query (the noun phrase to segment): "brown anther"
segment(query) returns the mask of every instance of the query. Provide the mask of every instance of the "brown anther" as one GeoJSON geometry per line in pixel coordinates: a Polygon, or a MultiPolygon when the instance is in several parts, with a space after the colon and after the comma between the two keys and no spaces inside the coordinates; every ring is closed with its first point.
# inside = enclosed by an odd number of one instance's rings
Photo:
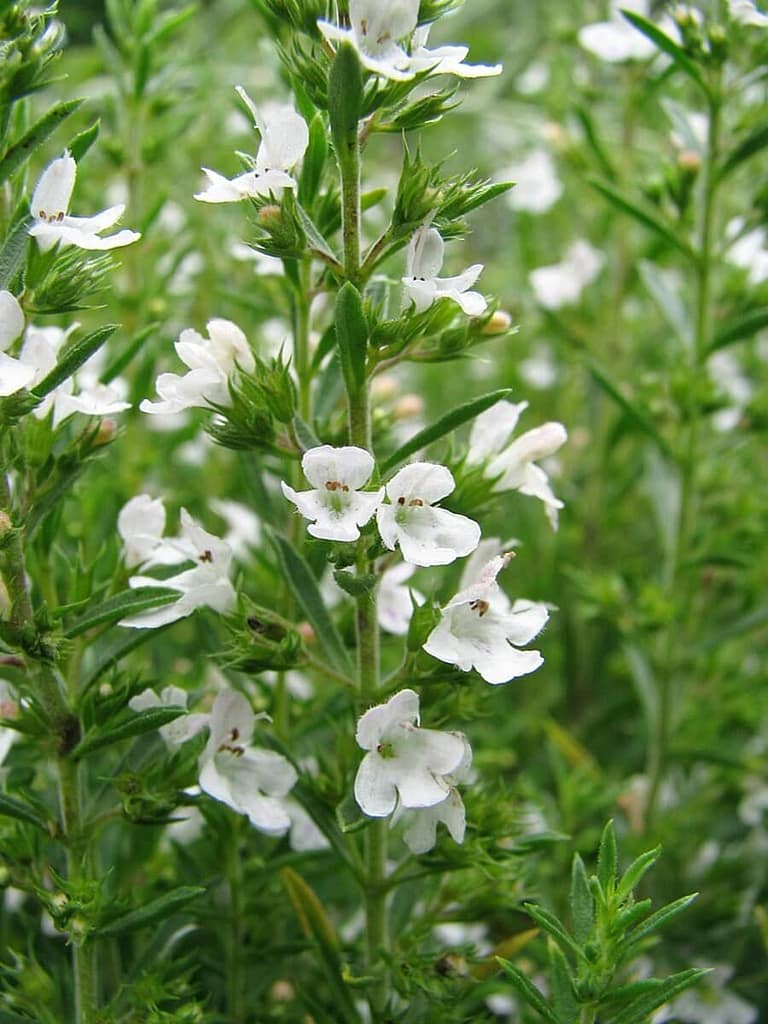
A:
{"type": "Polygon", "coordinates": [[[368,32],[368,24],[367,19],[363,18],[360,23],[361,35],[366,36],[368,32]]]}
{"type": "Polygon", "coordinates": [[[400,496],[397,500],[398,505],[402,506],[405,505],[406,500],[404,496],[400,496]]]}
{"type": "Polygon", "coordinates": [[[38,211],[38,218],[43,220],[47,220],[46,212],[42,209],[38,211]]]}
{"type": "Polygon", "coordinates": [[[199,556],[199,560],[204,563],[213,563],[213,557],[211,552],[208,548],[199,556]]]}
{"type": "Polygon", "coordinates": [[[64,213],[63,211],[59,211],[56,216],[56,222],[60,222],[62,221],[64,217],[64,213]]]}
{"type": "Polygon", "coordinates": [[[379,743],[376,748],[377,752],[380,753],[384,750],[383,744],[379,743]]]}
{"type": "Polygon", "coordinates": [[[424,507],[424,501],[419,498],[413,498],[408,502],[409,506],[416,507],[424,507]]]}
{"type": "Polygon", "coordinates": [[[236,727],[232,727],[230,734],[230,738],[233,742],[239,739],[239,729],[236,727]]]}
{"type": "Polygon", "coordinates": [[[489,602],[481,599],[477,599],[469,603],[469,607],[474,611],[478,612],[479,617],[483,617],[489,610],[489,602]]]}

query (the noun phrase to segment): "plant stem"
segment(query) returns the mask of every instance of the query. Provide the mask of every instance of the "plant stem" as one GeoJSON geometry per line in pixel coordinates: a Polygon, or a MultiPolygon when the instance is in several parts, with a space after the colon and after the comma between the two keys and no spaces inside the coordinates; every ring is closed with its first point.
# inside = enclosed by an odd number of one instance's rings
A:
{"type": "Polygon", "coordinates": [[[233,823],[229,844],[227,870],[230,901],[230,920],[228,956],[228,997],[229,1019],[232,1024],[241,1024],[244,1016],[242,961],[243,927],[243,914],[242,893],[243,889],[242,866],[239,849],[240,837],[240,819],[233,823]]]}
{"type": "Polygon", "coordinates": [[[596,1009],[590,1005],[581,1007],[579,1019],[579,1024],[594,1024],[596,1017],[596,1009]]]}
{"type": "Polygon", "coordinates": [[[296,373],[298,380],[298,409],[299,415],[305,423],[311,423],[312,405],[309,343],[309,298],[311,265],[309,260],[302,260],[299,266],[299,285],[295,292],[294,309],[294,353],[296,373]]]}
{"type": "MultiPolygon", "coordinates": [[[[686,391],[685,426],[686,434],[680,474],[680,495],[675,542],[666,582],[672,594],[679,591],[684,568],[690,557],[698,498],[698,457],[702,419],[699,383],[707,357],[712,323],[712,294],[713,242],[720,135],[721,91],[721,74],[719,70],[714,74],[709,96],[707,147],[702,169],[701,210],[697,249],[695,313],[693,343],[690,355],[690,383],[686,391]]],[[[660,789],[667,766],[671,727],[675,653],[679,647],[681,630],[685,629],[695,589],[689,586],[678,597],[678,612],[667,627],[659,689],[659,704],[655,740],[650,744],[648,770],[650,784],[646,809],[646,829],[651,829],[656,813],[660,789]]]]}
{"type": "MultiPolygon", "coordinates": [[[[367,967],[379,977],[369,993],[375,1019],[387,1003],[388,981],[385,969],[380,964],[381,952],[388,947],[386,871],[387,841],[387,821],[376,820],[369,824],[365,834],[365,863],[366,873],[365,896],[367,967]]],[[[342,189],[342,223],[344,254],[344,277],[357,287],[360,283],[360,139],[356,138],[339,160],[342,189]]],[[[359,707],[364,711],[374,700],[380,684],[380,642],[375,589],[356,596],[356,622],[359,707]]],[[[348,392],[349,440],[352,445],[371,451],[371,425],[368,386],[367,381],[361,388],[348,392]]],[[[360,575],[370,572],[366,538],[360,537],[357,551],[357,570],[360,575]]]]}

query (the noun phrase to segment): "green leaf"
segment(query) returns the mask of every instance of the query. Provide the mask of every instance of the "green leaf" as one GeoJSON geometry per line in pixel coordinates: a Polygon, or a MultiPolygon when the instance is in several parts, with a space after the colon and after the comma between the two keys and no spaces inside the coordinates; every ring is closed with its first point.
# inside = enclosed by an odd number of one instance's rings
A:
{"type": "Polygon", "coordinates": [[[611,181],[616,180],[616,171],[606,149],[601,140],[590,112],[584,106],[577,106],[574,112],[582,128],[586,140],[601,169],[602,173],[611,181]]]}
{"type": "Polygon", "coordinates": [[[121,374],[143,347],[146,341],[157,331],[160,326],[159,322],[153,322],[140,330],[125,346],[121,346],[120,352],[110,361],[100,377],[101,383],[110,384],[115,378],[121,374]]]}
{"type": "Polygon", "coordinates": [[[586,358],[586,365],[595,382],[606,392],[623,411],[629,419],[645,433],[654,440],[657,446],[667,457],[672,458],[672,454],[667,443],[659,432],[653,419],[647,411],[626,397],[616,384],[612,382],[603,370],[599,368],[593,360],[586,358]]]}
{"type": "Polygon", "coordinates": [[[297,216],[308,241],[310,249],[326,258],[326,260],[337,265],[339,270],[341,270],[337,255],[323,236],[303,206],[298,201],[295,206],[297,216]]]}
{"type": "Polygon", "coordinates": [[[627,869],[621,879],[617,888],[617,895],[621,898],[627,898],[633,891],[642,878],[658,859],[661,853],[661,845],[644,853],[637,857],[627,869]]]}
{"type": "Polygon", "coordinates": [[[162,921],[181,910],[188,904],[206,891],[205,887],[195,886],[181,886],[168,893],[149,902],[142,907],[124,914],[95,930],[94,936],[100,938],[113,937],[148,927],[162,921]]]}
{"type": "Polygon", "coordinates": [[[88,334],[67,348],[54,368],[30,393],[36,400],[41,400],[52,391],[76,372],[94,353],[98,351],[114,332],[118,329],[119,325],[105,325],[88,334]]]}
{"type": "Polygon", "coordinates": [[[502,969],[517,992],[525,1002],[538,1012],[549,1024],[564,1024],[549,1005],[541,992],[521,971],[508,961],[498,956],[497,959],[502,969]]]}
{"type": "Polygon", "coordinates": [[[295,414],[292,421],[296,439],[304,451],[319,446],[320,442],[308,424],[297,414],[295,414]]]}
{"type": "Polygon", "coordinates": [[[374,573],[359,574],[342,569],[334,570],[333,576],[335,581],[339,587],[351,596],[356,597],[371,592],[375,587],[378,581],[378,575],[374,573]]]}
{"type": "Polygon", "coordinates": [[[665,926],[675,917],[689,906],[697,897],[699,893],[693,893],[670,903],[661,908],[646,919],[643,923],[625,937],[633,945],[665,926]]]}
{"type": "Polygon", "coordinates": [[[416,452],[461,426],[500,401],[508,398],[512,393],[512,389],[504,388],[479,397],[461,405],[420,431],[384,460],[381,466],[382,473],[387,472],[416,452]]]}
{"type": "Polygon", "coordinates": [[[693,333],[692,326],[679,289],[673,289],[665,276],[654,263],[646,260],[641,260],[638,265],[639,272],[647,289],[656,303],[668,324],[686,350],[691,351],[693,346],[693,333]]]}
{"type": "Polygon", "coordinates": [[[0,816],[12,817],[38,828],[47,834],[49,834],[47,823],[38,813],[26,804],[7,795],[0,793],[0,816]]]}
{"type": "Polygon", "coordinates": [[[670,1001],[681,992],[693,985],[708,973],[710,969],[691,968],[660,981],[657,989],[653,992],[643,994],[634,999],[609,1021],[609,1024],[645,1024],[652,1013],[665,1003],[670,1001]]]}
{"type": "Polygon", "coordinates": [[[66,119],[85,102],[81,99],[76,99],[59,103],[53,107],[42,117],[16,142],[6,151],[0,163],[0,183],[7,181],[15,171],[22,167],[31,156],[66,119]]]}
{"type": "Polygon", "coordinates": [[[621,9],[622,16],[649,39],[662,51],[672,58],[674,63],[709,96],[709,89],[702,76],[698,67],[681,46],[657,27],[653,22],[631,10],[621,9]]]}
{"type": "Polygon", "coordinates": [[[97,118],[92,125],[76,135],[72,140],[67,147],[71,155],[79,165],[80,162],[98,138],[100,130],[100,119],[97,118]]]}
{"type": "Polygon", "coordinates": [[[713,352],[740,341],[751,337],[759,331],[768,326],[768,308],[760,308],[735,317],[720,327],[711,342],[707,352],[713,352]]]}
{"type": "Polygon", "coordinates": [[[310,206],[319,193],[322,176],[328,150],[324,120],[322,114],[318,112],[311,121],[309,128],[309,140],[306,152],[303,157],[298,196],[300,206],[306,205],[310,206]]]}
{"type": "Polygon", "coordinates": [[[364,388],[366,377],[366,357],[368,341],[368,325],[363,311],[360,293],[351,282],[346,282],[338,293],[335,310],[335,323],[336,337],[342,370],[348,394],[356,395],[364,388]]]}
{"type": "Polygon", "coordinates": [[[582,961],[586,959],[583,951],[556,916],[541,906],[526,901],[523,906],[527,914],[548,933],[560,946],[563,951],[569,951],[578,959],[582,961]]]}
{"type": "Polygon", "coordinates": [[[618,210],[628,215],[684,254],[691,261],[695,261],[695,255],[686,241],[678,236],[671,225],[666,224],[655,213],[640,206],[622,194],[608,182],[591,179],[587,182],[618,210]]]}
{"type": "Polygon", "coordinates": [[[103,649],[97,648],[92,652],[97,660],[90,668],[86,662],[87,671],[82,681],[81,696],[85,694],[91,686],[95,684],[106,671],[118,664],[121,659],[151,639],[156,639],[161,632],[169,628],[169,625],[153,629],[134,629],[125,631],[126,635],[119,637],[116,642],[110,644],[103,649]]]}
{"type": "Polygon", "coordinates": [[[579,1006],[575,996],[571,974],[567,960],[558,946],[550,940],[548,944],[549,970],[549,976],[552,1000],[555,1012],[559,1019],[570,1022],[578,1019],[579,1011],[579,1006]]]}
{"type": "Polygon", "coordinates": [[[18,272],[23,262],[27,244],[29,228],[33,219],[27,213],[20,219],[7,236],[0,252],[0,288],[6,289],[18,272]]]}
{"type": "Polygon", "coordinates": [[[336,1011],[340,1019],[350,1024],[362,1024],[344,977],[343,967],[339,951],[339,943],[331,923],[317,895],[300,875],[289,867],[283,867],[280,872],[281,878],[305,934],[314,941],[326,978],[333,993],[336,1011]]]}
{"type": "Polygon", "coordinates": [[[613,820],[609,820],[602,832],[598,854],[597,877],[604,891],[608,893],[612,891],[617,877],[617,846],[613,820]]]}
{"type": "Polygon", "coordinates": [[[343,673],[351,676],[353,669],[351,660],[340,635],[324,604],[317,582],[308,565],[301,555],[293,548],[287,540],[277,533],[272,533],[271,538],[285,577],[294,596],[307,617],[315,632],[318,643],[331,665],[343,673]]]}
{"type": "Polygon", "coordinates": [[[593,929],[595,917],[594,912],[594,902],[589,882],[583,862],[578,853],[573,857],[570,894],[570,906],[576,940],[581,944],[587,940],[593,929]]]}
{"type": "Polygon", "coordinates": [[[718,178],[721,181],[742,163],[768,146],[768,124],[761,124],[755,129],[735,147],[727,157],[720,168],[718,178]]]}
{"type": "Polygon", "coordinates": [[[361,68],[356,52],[350,43],[344,41],[338,49],[329,74],[328,91],[328,107],[332,136],[337,158],[340,164],[345,164],[354,159],[354,154],[357,144],[357,132],[362,110],[363,97],[361,68]]]}
{"type": "Polygon", "coordinates": [[[183,707],[168,706],[159,708],[157,707],[134,713],[130,717],[116,723],[111,723],[91,729],[74,749],[71,756],[76,759],[80,759],[105,746],[161,728],[187,712],[183,707]]]}
{"type": "Polygon", "coordinates": [[[64,636],[70,639],[80,635],[97,626],[107,623],[114,623],[129,614],[137,614],[143,611],[170,603],[179,599],[179,592],[168,588],[146,586],[131,590],[127,590],[105,600],[99,600],[90,607],[71,625],[65,629],[64,636]]]}

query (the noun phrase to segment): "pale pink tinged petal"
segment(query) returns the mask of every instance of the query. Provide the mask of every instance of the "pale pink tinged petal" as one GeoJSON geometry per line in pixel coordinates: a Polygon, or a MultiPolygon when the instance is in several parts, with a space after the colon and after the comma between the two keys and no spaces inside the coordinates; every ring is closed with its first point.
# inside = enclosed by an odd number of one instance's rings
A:
{"type": "Polygon", "coordinates": [[[434,228],[422,225],[414,234],[409,244],[407,255],[407,277],[432,279],[436,278],[442,266],[444,258],[444,242],[439,232],[434,228]]]}
{"type": "Polygon", "coordinates": [[[69,208],[76,177],[76,161],[66,152],[65,155],[52,161],[43,172],[37,184],[32,197],[30,208],[34,217],[55,217],[60,213],[65,214],[69,208]]]}
{"type": "Polygon", "coordinates": [[[520,646],[528,643],[538,635],[546,624],[549,618],[549,610],[543,603],[519,599],[514,602],[511,610],[504,618],[507,637],[510,643],[520,646]]]}
{"type": "Polygon", "coordinates": [[[266,129],[257,155],[256,168],[260,173],[272,170],[288,171],[303,157],[309,142],[308,128],[303,118],[290,108],[286,108],[267,123],[266,129]]]}
{"type": "Polygon", "coordinates": [[[374,750],[365,755],[358,769],[354,784],[354,792],[355,798],[362,811],[367,815],[373,817],[386,817],[394,811],[397,801],[397,792],[394,785],[386,775],[385,770],[385,763],[374,750]]]}
{"type": "Polygon", "coordinates": [[[322,490],[328,482],[339,482],[345,484],[352,490],[357,490],[366,484],[374,469],[374,458],[364,449],[352,446],[333,447],[329,445],[323,445],[306,451],[302,459],[302,468],[308,480],[317,488],[322,490]]]}
{"type": "Polygon", "coordinates": [[[417,499],[429,504],[439,501],[455,490],[455,482],[452,474],[448,468],[442,465],[423,462],[415,462],[404,467],[386,484],[386,493],[393,505],[397,505],[400,498],[404,498],[406,508],[411,500],[417,499]]]}
{"type": "Polygon", "coordinates": [[[356,741],[362,749],[373,750],[387,731],[398,727],[403,723],[417,726],[419,719],[419,695],[411,689],[405,689],[392,696],[386,703],[371,708],[362,715],[358,722],[356,733],[356,741]]]}
{"type": "Polygon", "coordinates": [[[438,290],[434,280],[424,280],[411,277],[404,277],[401,282],[405,285],[407,300],[414,302],[416,313],[421,313],[429,309],[438,296],[438,290]]]}
{"type": "Polygon", "coordinates": [[[24,315],[21,307],[16,298],[8,290],[1,290],[0,295],[0,351],[4,352],[23,332],[25,324],[24,315]]]}
{"type": "Polygon", "coordinates": [[[6,397],[32,385],[36,375],[34,367],[27,366],[19,360],[9,356],[3,352],[0,352],[0,397],[6,397]]]}
{"type": "Polygon", "coordinates": [[[539,651],[531,650],[521,651],[509,645],[503,658],[489,652],[478,652],[475,659],[475,668],[485,681],[493,685],[497,685],[530,673],[536,670],[542,665],[544,660],[539,651]]]}

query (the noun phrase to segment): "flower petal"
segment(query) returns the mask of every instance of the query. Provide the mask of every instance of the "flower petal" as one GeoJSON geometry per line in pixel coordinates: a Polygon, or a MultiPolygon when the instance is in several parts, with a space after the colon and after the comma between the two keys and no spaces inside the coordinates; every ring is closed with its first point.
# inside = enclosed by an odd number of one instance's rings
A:
{"type": "Polygon", "coordinates": [[[397,801],[397,790],[383,769],[383,761],[374,750],[365,755],[358,769],[354,784],[354,792],[355,798],[363,813],[371,817],[386,817],[394,811],[397,801]]]}
{"type": "Polygon", "coordinates": [[[44,170],[34,190],[30,206],[33,216],[37,218],[56,217],[59,213],[64,214],[68,211],[75,183],[77,170],[76,163],[68,152],[61,157],[53,160],[44,170]]]}
{"type": "Polygon", "coordinates": [[[449,469],[442,465],[423,462],[415,462],[404,467],[386,484],[386,494],[394,506],[398,503],[407,505],[414,500],[418,500],[430,505],[444,498],[455,489],[455,481],[449,469]],[[404,499],[403,503],[398,500],[404,499]]]}
{"type": "MultiPolygon", "coordinates": [[[[22,309],[16,298],[8,290],[1,290],[0,295],[0,351],[4,352],[24,331],[25,321],[22,309]]],[[[5,392],[9,394],[13,392],[5,392]]]]}
{"type": "Polygon", "coordinates": [[[389,731],[405,723],[418,726],[419,718],[419,695],[411,689],[405,689],[395,694],[385,703],[371,708],[362,715],[358,722],[356,733],[356,740],[359,746],[366,750],[374,750],[384,735],[389,731]]]}
{"type": "Polygon", "coordinates": [[[302,468],[305,475],[315,488],[322,490],[328,482],[338,482],[346,485],[352,490],[358,490],[367,483],[374,469],[374,460],[370,453],[364,449],[354,446],[335,447],[328,445],[322,445],[306,451],[302,459],[302,468]]]}

